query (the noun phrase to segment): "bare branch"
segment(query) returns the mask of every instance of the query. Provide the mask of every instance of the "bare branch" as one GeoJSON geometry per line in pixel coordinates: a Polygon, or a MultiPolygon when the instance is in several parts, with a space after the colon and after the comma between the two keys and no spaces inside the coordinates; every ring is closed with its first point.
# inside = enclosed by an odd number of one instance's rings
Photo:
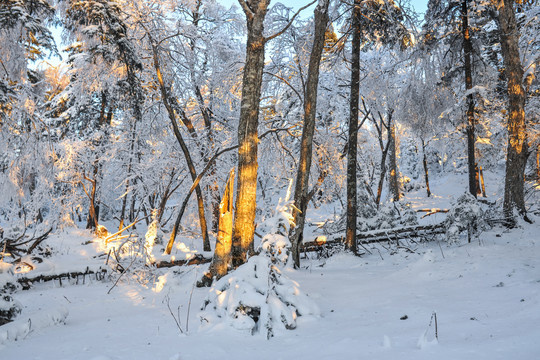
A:
{"type": "MultiPolygon", "coordinates": [[[[299,14],[300,12],[314,4],[317,0],[314,0],[298,10],[294,15],[286,26],[280,31],[270,36],[265,38],[264,41],[265,43],[283,34],[292,24],[295,19],[299,14]]],[[[239,2],[243,2],[243,0],[239,0],[239,2]]]]}
{"type": "Polygon", "coordinates": [[[250,21],[254,16],[254,15],[253,11],[252,11],[244,0],[238,0],[239,3],[243,10],[246,15],[246,16],[250,21]]]}

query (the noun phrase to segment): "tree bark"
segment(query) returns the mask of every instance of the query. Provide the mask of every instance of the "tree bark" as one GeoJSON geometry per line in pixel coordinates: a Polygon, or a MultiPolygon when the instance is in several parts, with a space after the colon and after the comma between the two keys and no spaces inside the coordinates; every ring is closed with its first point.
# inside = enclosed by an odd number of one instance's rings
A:
{"type": "Polygon", "coordinates": [[[389,149],[389,182],[390,192],[392,195],[394,201],[399,201],[401,193],[400,192],[398,177],[399,171],[397,161],[396,136],[396,128],[395,121],[392,121],[393,110],[390,110],[388,116],[388,120],[390,129],[388,133],[389,149]]]}
{"type": "Polygon", "coordinates": [[[528,153],[528,148],[525,117],[525,92],[522,84],[523,72],[519,54],[519,36],[513,6],[514,0],[500,0],[498,11],[498,22],[501,46],[507,80],[508,98],[508,139],[504,197],[503,210],[506,218],[511,226],[515,222],[514,215],[514,209],[526,219],[526,210],[524,196],[524,175],[528,153]]]}
{"type": "Polygon", "coordinates": [[[317,94],[319,78],[319,69],[321,58],[325,43],[325,34],[329,18],[328,14],[329,0],[321,0],[314,11],[314,22],[315,26],[313,44],[309,64],[308,74],[305,92],[304,105],[304,120],[301,144],[299,166],[297,172],[295,188],[294,201],[296,208],[292,210],[293,222],[289,236],[292,246],[292,257],[296,268],[300,267],[300,247],[303,237],[303,233],[308,202],[309,202],[309,178],[312,160],[314,130],[315,130],[317,99],[317,94]]]}
{"type": "Polygon", "coordinates": [[[353,35],[352,40],[351,71],[350,108],[348,139],[347,185],[347,206],[346,227],[345,248],[355,253],[357,252],[356,234],[357,224],[357,146],[358,121],[359,99],[360,63],[360,19],[361,15],[360,6],[361,0],[355,0],[352,17],[352,31],[353,35]]]}
{"type": "Polygon", "coordinates": [[[422,137],[421,142],[422,142],[423,162],[424,175],[426,186],[427,197],[430,197],[431,195],[430,187],[429,182],[428,167],[426,151],[426,144],[423,138],[422,137]]]}
{"type": "Polygon", "coordinates": [[[536,147],[536,181],[540,183],[540,145],[539,143],[536,147]]]}
{"type": "Polygon", "coordinates": [[[202,279],[198,284],[198,286],[210,286],[214,278],[218,279],[226,275],[231,264],[232,231],[233,225],[233,198],[235,173],[233,168],[230,172],[222,199],[220,203],[219,210],[220,214],[219,219],[219,228],[217,238],[216,245],[212,262],[207,273],[204,274],[202,279]]]}
{"type": "MultiPolygon", "coordinates": [[[[474,107],[474,102],[473,95],[469,94],[467,97],[467,126],[466,130],[467,138],[468,166],[469,191],[476,199],[477,195],[476,167],[475,152],[475,130],[474,107]]],[[[464,57],[465,79],[466,91],[472,89],[472,44],[468,22],[468,9],[467,0],[462,0],[461,7],[462,28],[464,57]]]]}
{"type": "Polygon", "coordinates": [[[248,33],[247,37],[246,54],[242,84],[242,94],[238,134],[238,179],[236,189],[237,194],[236,199],[232,243],[232,264],[235,269],[246,262],[248,250],[252,247],[255,228],[255,222],[258,159],[258,122],[259,108],[264,62],[265,41],[264,34],[264,21],[270,0],[255,0],[247,1],[239,0],[246,16],[248,33]]]}

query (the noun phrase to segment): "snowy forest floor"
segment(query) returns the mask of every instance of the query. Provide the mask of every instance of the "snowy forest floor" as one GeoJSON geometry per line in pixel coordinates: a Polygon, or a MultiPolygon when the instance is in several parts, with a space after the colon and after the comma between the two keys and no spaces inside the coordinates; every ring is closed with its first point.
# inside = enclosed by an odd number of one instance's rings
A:
{"type": "MultiPolygon", "coordinates": [[[[14,322],[0,327],[0,356],[1,360],[22,359],[83,359],[87,360],[154,359],[311,359],[537,359],[540,351],[540,218],[533,216],[534,225],[523,224],[515,229],[494,228],[483,233],[469,245],[464,237],[460,244],[449,245],[437,242],[409,243],[409,249],[379,246],[361,257],[340,253],[326,259],[304,259],[300,270],[285,269],[286,275],[298,282],[300,289],[314,300],[320,308],[320,317],[299,317],[297,329],[279,331],[269,340],[262,336],[243,333],[226,326],[199,331],[199,310],[209,289],[193,287],[208,265],[188,266],[156,270],[156,279],[144,279],[124,278],[108,293],[114,283],[86,279],[86,284],[49,282],[37,284],[27,291],[19,291],[13,295],[23,306],[23,312],[14,322]],[[8,331],[22,333],[17,341],[5,340],[8,331]],[[179,314],[181,335],[166,302],[175,315],[179,314]],[[438,342],[435,337],[434,312],[437,317],[438,342]]],[[[48,262],[55,272],[73,269],[84,258],[92,259],[87,247],[68,247],[68,243],[82,243],[88,235],[81,231],[72,230],[56,237],[56,241],[65,245],[65,251],[48,262]]],[[[409,196],[416,206],[447,206],[457,184],[448,187],[446,182],[434,182],[434,203],[428,203],[418,194],[409,196]]],[[[92,260],[103,264],[104,258],[92,260]]]]}

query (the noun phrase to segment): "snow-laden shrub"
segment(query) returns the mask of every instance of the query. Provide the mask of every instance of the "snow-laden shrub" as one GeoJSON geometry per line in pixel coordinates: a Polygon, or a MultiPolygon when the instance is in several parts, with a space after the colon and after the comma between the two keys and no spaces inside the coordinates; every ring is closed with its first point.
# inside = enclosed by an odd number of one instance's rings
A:
{"type": "Polygon", "coordinates": [[[449,211],[445,222],[446,238],[449,243],[454,243],[458,242],[460,233],[468,230],[472,231],[475,236],[477,235],[478,231],[482,229],[484,225],[484,214],[478,201],[473,195],[468,192],[466,192],[458,198],[449,211]]]}
{"type": "Polygon", "coordinates": [[[369,218],[363,217],[358,217],[358,231],[366,231],[382,229],[389,229],[398,227],[418,225],[418,220],[417,215],[409,203],[396,202],[384,203],[379,207],[379,211],[369,218]]]}
{"type": "Polygon", "coordinates": [[[17,315],[21,313],[21,305],[10,296],[10,295],[0,292],[0,326],[13,320],[17,315]]]}
{"type": "Polygon", "coordinates": [[[217,281],[211,289],[202,307],[200,316],[202,329],[211,327],[220,323],[224,323],[238,330],[245,331],[251,334],[259,334],[268,338],[272,337],[277,330],[297,328],[297,317],[307,315],[319,315],[319,310],[315,303],[298,289],[298,284],[285,276],[267,255],[258,255],[250,258],[247,263],[241,266],[231,273],[217,281]]]}
{"type": "Polygon", "coordinates": [[[254,334],[260,334],[269,338],[273,336],[275,331],[297,328],[296,318],[305,315],[319,315],[319,310],[315,303],[298,289],[298,284],[284,275],[279,267],[286,267],[291,245],[288,239],[288,233],[292,218],[291,214],[292,204],[290,200],[290,187],[284,200],[280,199],[278,205],[272,215],[258,229],[266,234],[263,238],[259,249],[260,255],[252,257],[244,264],[231,273],[223,277],[213,285],[202,307],[200,316],[202,329],[212,327],[224,323],[236,329],[241,330],[254,334]]]}
{"type": "Polygon", "coordinates": [[[147,231],[145,235],[145,240],[144,247],[147,259],[147,262],[151,263],[155,260],[153,254],[154,245],[163,243],[163,233],[161,229],[160,230],[160,225],[158,217],[158,212],[155,208],[152,213],[152,221],[149,225],[147,231]]]}
{"type": "Polygon", "coordinates": [[[279,234],[268,234],[263,237],[261,244],[260,250],[266,254],[271,259],[272,263],[277,264],[284,265],[286,264],[290,254],[291,244],[287,236],[279,234]]]}
{"type": "Polygon", "coordinates": [[[287,236],[293,219],[292,216],[292,211],[294,207],[294,201],[290,199],[292,186],[292,179],[289,184],[285,198],[279,198],[278,204],[268,217],[257,226],[257,232],[264,234],[277,234],[287,236]]]}
{"type": "Polygon", "coordinates": [[[14,280],[12,268],[12,265],[4,262],[0,262],[0,326],[13,320],[17,315],[21,313],[22,308],[20,303],[16,302],[10,294],[18,288],[18,284],[14,280]]]}

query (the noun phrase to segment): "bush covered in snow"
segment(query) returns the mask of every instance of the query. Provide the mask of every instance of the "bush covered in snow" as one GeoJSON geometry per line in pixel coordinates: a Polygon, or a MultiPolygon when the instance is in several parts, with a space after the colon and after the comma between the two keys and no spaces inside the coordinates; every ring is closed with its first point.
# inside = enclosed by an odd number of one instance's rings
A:
{"type": "Polygon", "coordinates": [[[318,308],[313,301],[300,291],[297,283],[287,278],[272,261],[267,255],[258,255],[250,258],[248,262],[238,268],[232,273],[222,278],[214,284],[202,307],[203,311],[200,315],[202,329],[214,326],[220,323],[224,323],[238,330],[242,330],[254,334],[260,334],[269,338],[273,336],[276,330],[297,328],[296,320],[298,316],[319,314],[318,308]]]}
{"type": "Polygon", "coordinates": [[[458,198],[449,211],[445,222],[446,238],[449,243],[453,243],[458,242],[460,233],[470,230],[475,237],[485,224],[484,221],[484,214],[477,199],[473,195],[468,192],[466,192],[458,198]]]}
{"type": "Polygon", "coordinates": [[[212,327],[222,323],[229,325],[236,329],[246,331],[252,334],[260,334],[269,338],[273,336],[276,330],[293,329],[297,327],[296,318],[305,315],[319,315],[319,310],[315,303],[298,289],[298,284],[284,275],[280,268],[285,267],[290,254],[290,243],[287,237],[291,220],[291,209],[292,205],[289,200],[290,188],[284,202],[280,198],[279,203],[271,217],[257,228],[265,233],[259,248],[260,255],[251,257],[248,262],[239,267],[233,272],[223,277],[214,284],[202,307],[200,316],[202,329],[212,327]]]}
{"type": "Polygon", "coordinates": [[[18,288],[17,284],[13,279],[12,265],[4,262],[0,262],[0,326],[13,320],[20,313],[22,308],[20,304],[12,298],[10,294],[18,288]]]}

